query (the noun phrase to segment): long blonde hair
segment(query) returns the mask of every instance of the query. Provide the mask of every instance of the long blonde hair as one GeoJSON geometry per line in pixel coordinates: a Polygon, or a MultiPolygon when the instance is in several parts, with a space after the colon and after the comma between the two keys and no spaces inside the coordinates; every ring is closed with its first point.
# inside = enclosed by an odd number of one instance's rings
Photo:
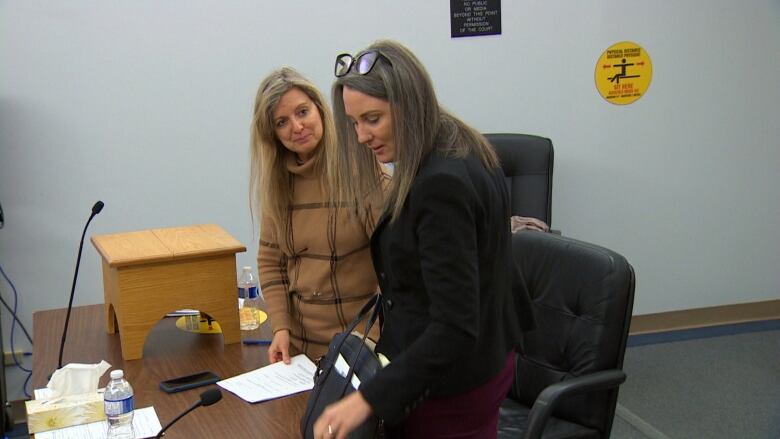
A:
{"type": "Polygon", "coordinates": [[[250,132],[250,206],[253,214],[261,215],[270,220],[271,236],[278,240],[289,234],[289,213],[292,201],[292,177],[286,167],[286,158],[288,151],[276,135],[273,117],[273,113],[283,95],[293,88],[301,90],[313,101],[319,111],[322,120],[323,134],[319,144],[312,157],[314,169],[319,176],[326,200],[333,200],[333,188],[339,186],[339,172],[332,172],[338,165],[336,161],[337,146],[332,113],[321,93],[313,83],[291,67],[282,67],[272,72],[261,81],[256,96],[250,132]]]}
{"type": "Polygon", "coordinates": [[[369,74],[362,75],[351,69],[348,74],[337,79],[332,89],[332,96],[336,127],[340,140],[339,157],[341,161],[351,161],[351,167],[356,169],[359,178],[344,190],[351,191],[344,197],[351,199],[367,191],[373,175],[366,155],[373,155],[368,149],[358,143],[354,127],[346,115],[343,100],[343,88],[347,87],[368,95],[388,102],[392,111],[395,152],[394,171],[385,204],[385,210],[391,212],[393,221],[398,217],[423,159],[435,149],[456,157],[464,157],[473,152],[487,169],[498,168],[498,159],[492,146],[478,131],[440,107],[429,75],[419,60],[409,49],[397,42],[388,40],[379,40],[357,55],[373,50],[380,54],[369,74]]]}

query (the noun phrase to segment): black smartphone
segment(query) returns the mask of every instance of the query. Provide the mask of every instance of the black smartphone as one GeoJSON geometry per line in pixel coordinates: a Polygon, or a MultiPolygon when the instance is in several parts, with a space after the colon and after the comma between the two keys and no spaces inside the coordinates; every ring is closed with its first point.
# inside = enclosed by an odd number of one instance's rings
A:
{"type": "Polygon", "coordinates": [[[189,375],[175,378],[163,381],[160,384],[160,389],[167,393],[172,393],[195,388],[215,383],[221,379],[216,373],[205,371],[189,375]]]}

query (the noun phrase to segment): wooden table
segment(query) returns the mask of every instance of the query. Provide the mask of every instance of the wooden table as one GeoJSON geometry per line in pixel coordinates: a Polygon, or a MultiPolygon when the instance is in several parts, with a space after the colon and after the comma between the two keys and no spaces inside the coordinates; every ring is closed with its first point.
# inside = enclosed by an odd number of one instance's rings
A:
{"type": "MultiPolygon", "coordinates": [[[[213,371],[225,379],[267,365],[267,346],[235,344],[223,345],[221,334],[198,334],[176,329],[175,318],[163,318],[151,331],[144,348],[142,359],[123,361],[119,335],[106,333],[103,304],[73,307],[62,363],[97,363],[104,359],[111,364],[113,369],[122,368],[134,389],[136,408],[153,406],[163,426],[197,400],[208,386],[168,395],[159,389],[159,381],[205,370],[213,371]]],[[[165,438],[300,438],[299,421],[303,413],[308,393],[255,404],[251,404],[223,389],[223,399],[215,405],[198,408],[180,420],[166,432],[165,438]]],[[[37,388],[45,387],[49,376],[56,368],[66,309],[35,312],[33,317],[34,341],[32,387],[37,388]]],[[[245,338],[268,337],[270,330],[267,321],[256,331],[243,331],[245,338]]],[[[109,379],[107,372],[100,380],[100,387],[105,386],[109,379]]]]}

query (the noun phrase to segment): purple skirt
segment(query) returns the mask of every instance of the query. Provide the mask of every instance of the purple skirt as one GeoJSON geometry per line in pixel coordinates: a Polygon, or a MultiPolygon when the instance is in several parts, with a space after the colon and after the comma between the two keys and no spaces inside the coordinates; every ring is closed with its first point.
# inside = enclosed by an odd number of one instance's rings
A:
{"type": "Polygon", "coordinates": [[[495,376],[483,385],[464,393],[446,397],[428,399],[422,402],[409,416],[403,423],[403,438],[438,438],[445,439],[486,438],[495,439],[497,435],[499,408],[506,396],[513,382],[515,367],[514,359],[515,355],[513,351],[508,353],[503,369],[495,376]]]}

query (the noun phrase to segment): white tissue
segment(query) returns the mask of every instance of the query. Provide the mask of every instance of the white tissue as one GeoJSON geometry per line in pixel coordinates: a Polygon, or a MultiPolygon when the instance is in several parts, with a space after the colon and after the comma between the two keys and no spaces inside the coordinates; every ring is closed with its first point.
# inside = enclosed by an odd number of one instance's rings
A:
{"type": "Polygon", "coordinates": [[[97,391],[100,377],[112,366],[104,360],[97,364],[88,364],[70,363],[55,371],[52,375],[47,387],[54,392],[54,397],[61,397],[92,392],[97,391]]]}

